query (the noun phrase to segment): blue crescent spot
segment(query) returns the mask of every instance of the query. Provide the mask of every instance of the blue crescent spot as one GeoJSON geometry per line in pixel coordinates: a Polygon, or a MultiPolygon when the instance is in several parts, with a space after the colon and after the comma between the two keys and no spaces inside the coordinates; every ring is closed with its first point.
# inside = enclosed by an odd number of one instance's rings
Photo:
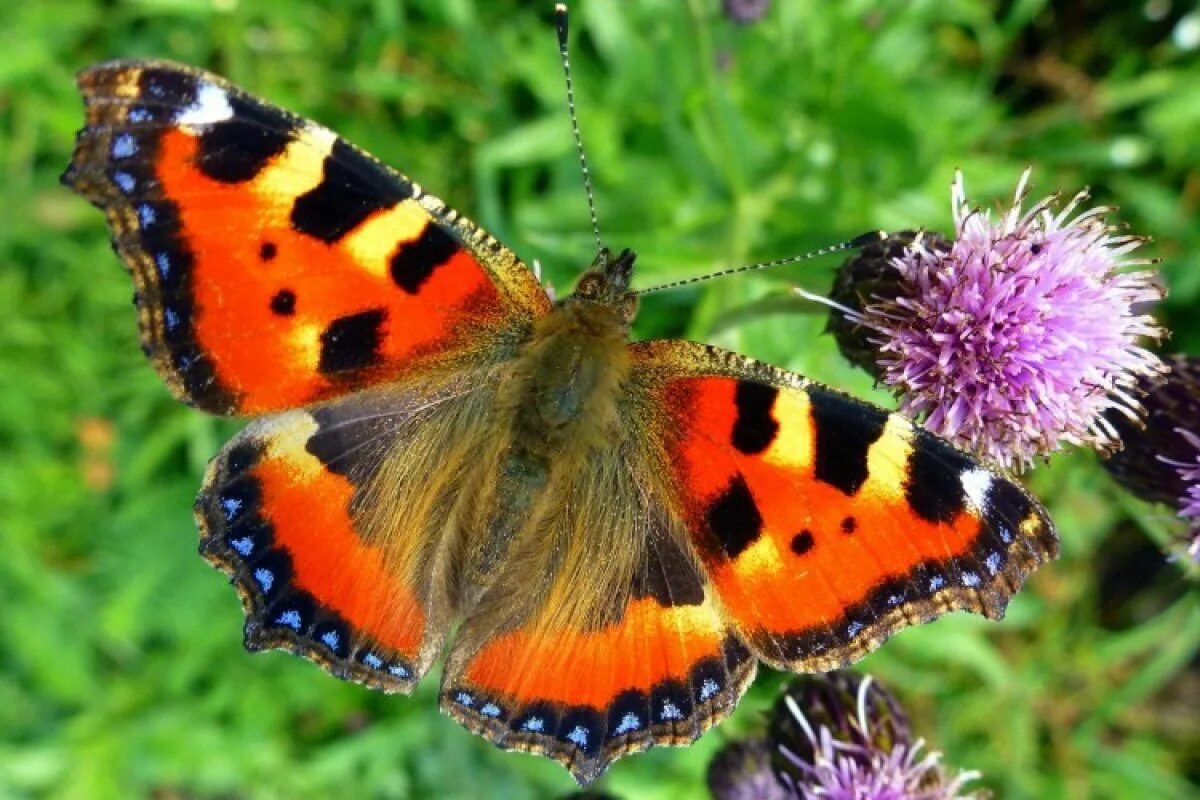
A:
{"type": "Polygon", "coordinates": [[[963,585],[969,587],[977,587],[980,583],[980,577],[975,572],[964,572],[961,577],[963,585]]]}
{"type": "Polygon", "coordinates": [[[501,709],[494,703],[490,702],[481,707],[480,712],[484,715],[490,717],[498,717],[501,713],[501,709]]]}
{"type": "Polygon", "coordinates": [[[230,540],[230,546],[243,557],[247,557],[252,553],[254,544],[253,539],[248,536],[230,540]]]}
{"type": "Polygon", "coordinates": [[[220,503],[226,519],[226,521],[232,521],[242,509],[243,501],[238,498],[222,497],[220,503]]]}
{"type": "Polygon", "coordinates": [[[155,255],[155,261],[162,279],[165,280],[168,276],[170,269],[170,260],[168,255],[164,252],[160,252],[155,255]]]}
{"type": "Polygon", "coordinates": [[[132,193],[136,187],[136,179],[130,174],[123,171],[113,172],[112,178],[124,194],[128,194],[132,193]]]}
{"type": "Polygon", "coordinates": [[[862,629],[863,627],[861,623],[857,621],[852,621],[847,627],[846,632],[848,636],[852,638],[858,634],[862,629]]]}
{"type": "Polygon", "coordinates": [[[155,209],[150,204],[140,204],[137,210],[139,222],[142,228],[148,228],[156,222],[157,216],[155,209]]]}
{"type": "Polygon", "coordinates": [[[618,725],[613,731],[618,735],[623,735],[630,732],[635,731],[640,729],[642,725],[640,718],[636,714],[629,712],[624,715],[618,725]]]}
{"type": "Polygon", "coordinates": [[[544,720],[540,717],[535,716],[526,720],[522,727],[525,730],[535,732],[541,732],[544,727],[544,720]]]}
{"type": "Polygon", "coordinates": [[[135,137],[128,133],[123,133],[114,138],[111,151],[111,154],[114,159],[121,159],[128,158],[136,154],[138,147],[137,142],[135,137]]]}
{"type": "Polygon", "coordinates": [[[264,593],[269,593],[274,582],[274,575],[270,570],[260,567],[254,571],[254,579],[258,582],[264,593]]]}
{"type": "Polygon", "coordinates": [[[678,720],[684,718],[680,710],[676,705],[669,701],[665,701],[660,714],[660,720],[678,720]]]}
{"type": "Polygon", "coordinates": [[[382,667],[383,663],[379,657],[372,653],[367,653],[362,659],[363,663],[372,668],[375,669],[382,667]]]}
{"type": "Polygon", "coordinates": [[[474,702],[473,696],[467,692],[458,692],[455,697],[456,702],[464,706],[469,707],[473,706],[474,702]]]}
{"type": "Polygon", "coordinates": [[[934,576],[929,582],[929,591],[937,591],[944,587],[945,583],[945,579],[941,576],[934,576]]]}
{"type": "Polygon", "coordinates": [[[710,678],[706,678],[701,684],[700,699],[703,701],[709,699],[720,691],[719,684],[714,680],[710,678]]]}
{"type": "Polygon", "coordinates": [[[166,308],[164,311],[164,322],[167,330],[173,330],[179,325],[179,318],[176,312],[170,308],[166,308]]]}
{"type": "Polygon", "coordinates": [[[294,610],[287,610],[277,618],[276,623],[286,626],[296,631],[300,630],[302,620],[298,611],[294,610]]]}
{"type": "Polygon", "coordinates": [[[566,738],[581,748],[586,748],[589,737],[589,731],[579,724],[568,734],[566,738]]]}
{"type": "Polygon", "coordinates": [[[129,110],[126,118],[127,122],[136,124],[151,120],[151,113],[146,108],[137,107],[129,110]]]}
{"type": "Polygon", "coordinates": [[[985,560],[985,565],[990,575],[996,575],[1000,566],[1002,558],[999,552],[991,552],[985,560]]]}
{"type": "Polygon", "coordinates": [[[390,674],[402,679],[409,679],[410,674],[408,669],[401,665],[393,665],[388,670],[390,674]]]}
{"type": "Polygon", "coordinates": [[[340,640],[339,634],[335,631],[328,631],[321,636],[321,640],[325,645],[331,649],[336,649],[340,640]]]}

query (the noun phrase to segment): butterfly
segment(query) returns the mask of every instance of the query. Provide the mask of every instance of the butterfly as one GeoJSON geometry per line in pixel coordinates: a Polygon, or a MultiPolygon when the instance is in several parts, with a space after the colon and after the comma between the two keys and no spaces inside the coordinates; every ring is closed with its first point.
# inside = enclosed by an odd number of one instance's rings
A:
{"type": "Polygon", "coordinates": [[[292,650],[338,677],[388,692],[409,693],[444,653],[439,705],[465,727],[504,748],[543,754],[563,764],[581,784],[596,779],[614,759],[656,744],[687,745],[731,713],[761,663],[796,672],[828,670],[856,661],[900,629],[960,608],[998,618],[1032,569],[1058,552],[1054,529],[1042,507],[1021,485],[903,418],[792,373],[712,346],[682,340],[629,341],[638,296],[630,288],[636,256],[602,249],[571,294],[554,301],[514,252],[423,188],[327,130],[194,68],[161,61],[119,61],[92,66],[77,77],[87,116],[63,182],[104,210],[117,253],[132,273],[143,348],[172,393],[207,413],[255,418],[210,463],[195,507],[202,555],[229,576],[244,603],[246,648],[292,650]]]}

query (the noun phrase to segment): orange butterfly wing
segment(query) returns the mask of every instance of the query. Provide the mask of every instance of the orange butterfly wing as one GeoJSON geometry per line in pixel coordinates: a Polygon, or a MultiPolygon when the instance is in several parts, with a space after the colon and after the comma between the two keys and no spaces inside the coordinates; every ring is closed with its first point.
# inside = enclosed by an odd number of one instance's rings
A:
{"type": "Polygon", "coordinates": [[[304,405],[437,365],[500,357],[551,304],[531,272],[493,238],[413,182],[319,126],[278,109],[205,72],[166,62],[113,62],[86,69],[78,78],[88,116],[64,181],[106,212],[118,253],[133,272],[143,346],[174,393],[191,404],[216,413],[252,414],[304,405]]]}
{"type": "MultiPolygon", "coordinates": [[[[441,691],[443,709],[466,727],[502,747],[545,755],[563,764],[582,785],[597,779],[614,759],[658,745],[687,745],[729,715],[753,679],[757,662],[738,634],[728,626],[701,571],[669,530],[655,526],[637,546],[639,552],[630,586],[600,583],[616,605],[603,619],[588,621],[572,616],[547,625],[565,594],[582,586],[559,575],[545,596],[531,592],[531,617],[516,627],[498,629],[487,611],[469,616],[450,648],[441,691]]],[[[511,608],[512,601],[484,595],[480,607],[511,608]]]]}
{"type": "Polygon", "coordinates": [[[200,553],[232,577],[246,613],[245,638],[248,649],[284,648],[316,662],[336,676],[387,691],[409,692],[433,662],[451,625],[448,608],[433,601],[438,544],[430,528],[411,518],[397,531],[380,532],[371,527],[378,505],[379,474],[398,458],[415,463],[416,479],[387,481],[399,492],[420,494],[433,483],[421,480],[439,454],[420,438],[435,415],[454,416],[475,391],[464,374],[458,380],[406,387],[388,386],[364,391],[309,409],[284,412],[255,420],[225,446],[210,464],[194,510],[201,533],[200,553]]]}
{"type": "Polygon", "coordinates": [[[857,660],[900,629],[960,608],[1000,618],[1009,599],[1038,564],[1055,556],[1059,547],[1050,521],[1038,503],[1016,482],[904,419],[788,372],[716,348],[680,341],[656,341],[632,345],[636,391],[645,393],[662,413],[649,423],[675,487],[676,504],[726,613],[760,658],[773,666],[798,671],[826,671],[857,660]]]}

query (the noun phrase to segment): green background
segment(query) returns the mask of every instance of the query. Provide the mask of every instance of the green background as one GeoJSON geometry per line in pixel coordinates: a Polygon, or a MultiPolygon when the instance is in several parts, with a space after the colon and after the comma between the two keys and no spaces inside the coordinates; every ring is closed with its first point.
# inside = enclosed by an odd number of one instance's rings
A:
{"type": "MultiPolygon", "coordinates": [[[[280,104],[323,122],[407,173],[494,232],[564,291],[594,254],[565,107],[549,5],[462,0],[310,2],[64,0],[6,4],[0,36],[0,798],[519,797],[564,794],[573,786],[563,769],[540,758],[502,753],[437,713],[433,677],[412,698],[386,697],[337,681],[289,654],[245,654],[236,594],[198,556],[190,506],[206,461],[238,425],[204,417],[173,401],[139,354],[129,282],[110,251],[101,215],[57,184],[82,116],[71,75],[90,62],[114,57],[163,56],[207,67],[280,104]]],[[[1161,316],[1174,332],[1168,348],[1199,353],[1200,205],[1200,13],[1193,4],[950,0],[884,3],[778,2],[758,25],[733,25],[714,2],[579,0],[572,23],[576,90],[606,244],[638,250],[641,286],[827,245],[875,227],[948,229],[951,174],[961,166],[972,198],[989,205],[1009,196],[1022,169],[1034,165],[1034,196],[1089,186],[1135,232],[1148,235],[1172,293],[1161,316]]],[[[1158,547],[1179,531],[1167,509],[1142,506],[1116,490],[1089,453],[1068,453],[1030,476],[1061,528],[1064,557],[1039,571],[999,625],[960,614],[900,635],[862,665],[890,684],[913,714],[918,731],[1001,797],[1186,797],[1200,774],[1200,613],[1196,583],[1158,547]]],[[[729,346],[887,404],[892,400],[839,358],[818,309],[789,297],[790,285],[826,291],[836,258],[719,281],[647,298],[638,336],[687,336],[729,346]]],[[[687,750],[662,749],[618,762],[601,786],[630,799],[698,796],[706,763],[724,740],[756,730],[783,678],[764,673],[731,720],[687,750]]]]}

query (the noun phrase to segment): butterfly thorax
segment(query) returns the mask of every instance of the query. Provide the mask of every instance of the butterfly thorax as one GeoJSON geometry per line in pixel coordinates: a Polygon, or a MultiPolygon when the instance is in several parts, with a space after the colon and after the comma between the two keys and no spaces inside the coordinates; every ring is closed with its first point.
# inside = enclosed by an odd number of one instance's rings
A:
{"type": "Polygon", "coordinates": [[[549,460],[583,452],[602,440],[616,421],[618,395],[629,366],[626,351],[629,327],[636,309],[636,298],[627,288],[635,256],[627,249],[614,259],[606,248],[599,253],[591,269],[581,277],[576,291],[556,304],[552,311],[537,321],[500,393],[500,408],[511,409],[515,438],[549,460]]]}

